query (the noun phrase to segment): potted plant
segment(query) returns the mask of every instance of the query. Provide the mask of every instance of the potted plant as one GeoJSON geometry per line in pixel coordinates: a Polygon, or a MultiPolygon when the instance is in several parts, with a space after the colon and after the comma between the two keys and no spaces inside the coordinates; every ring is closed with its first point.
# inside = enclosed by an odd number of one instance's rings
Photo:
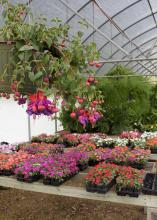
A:
{"type": "Polygon", "coordinates": [[[128,195],[132,197],[138,197],[141,189],[142,187],[143,181],[143,177],[144,171],[142,170],[138,170],[131,167],[128,167],[124,166],[119,169],[118,176],[116,179],[116,189],[117,195],[119,195],[123,196],[128,195]]]}
{"type": "Polygon", "coordinates": [[[118,168],[116,165],[112,164],[101,163],[89,171],[85,179],[86,186],[86,190],[89,192],[94,192],[105,193],[113,186],[115,182],[115,178],[117,175],[118,168]]]}
{"type": "Polygon", "coordinates": [[[67,152],[67,154],[71,155],[72,158],[75,158],[77,165],[80,171],[81,171],[85,170],[88,166],[89,157],[88,156],[87,152],[80,152],[76,150],[74,150],[70,152],[67,152]]]}
{"type": "Polygon", "coordinates": [[[43,183],[52,185],[57,186],[61,184],[73,176],[78,172],[78,168],[77,166],[76,159],[71,157],[71,154],[65,153],[64,154],[60,154],[51,156],[48,156],[44,162],[42,163],[42,167],[40,171],[40,172],[43,177],[43,183]]]}
{"type": "Polygon", "coordinates": [[[140,149],[142,148],[137,147],[136,146],[133,150],[128,152],[127,159],[127,164],[135,168],[140,169],[144,169],[145,165],[148,161],[150,154],[150,150],[140,149]]]}
{"type": "Polygon", "coordinates": [[[98,150],[88,152],[89,159],[89,163],[88,161],[89,166],[94,166],[101,162],[102,160],[102,156],[103,154],[101,150],[97,149],[98,150]]]}
{"type": "Polygon", "coordinates": [[[41,167],[41,163],[44,158],[40,157],[36,158],[32,158],[28,159],[22,164],[17,166],[14,172],[16,175],[17,180],[26,182],[31,183],[40,179],[41,178],[40,171],[41,167]]]}
{"type": "Polygon", "coordinates": [[[154,138],[149,138],[146,142],[146,144],[151,151],[151,153],[155,153],[156,155],[157,151],[157,137],[152,137],[154,138]]]}

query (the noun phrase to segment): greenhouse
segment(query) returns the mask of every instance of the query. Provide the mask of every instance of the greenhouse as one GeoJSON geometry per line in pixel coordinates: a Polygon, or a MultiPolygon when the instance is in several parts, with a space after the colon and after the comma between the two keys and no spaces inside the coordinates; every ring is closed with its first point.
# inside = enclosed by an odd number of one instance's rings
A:
{"type": "Polygon", "coordinates": [[[0,220],[89,220],[126,220],[157,220],[157,0],[44,0],[0,0],[0,159],[0,220]]]}

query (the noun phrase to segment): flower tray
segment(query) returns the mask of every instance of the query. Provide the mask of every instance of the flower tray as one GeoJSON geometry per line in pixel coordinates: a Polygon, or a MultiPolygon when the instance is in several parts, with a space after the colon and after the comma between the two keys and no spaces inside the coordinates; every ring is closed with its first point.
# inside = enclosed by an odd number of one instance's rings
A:
{"type": "Polygon", "coordinates": [[[13,171],[11,170],[0,170],[0,175],[9,176],[13,175],[13,171]]]}
{"type": "Polygon", "coordinates": [[[128,196],[133,197],[138,197],[139,195],[139,190],[138,190],[134,188],[125,187],[120,189],[120,191],[118,187],[116,187],[116,189],[117,195],[122,196],[130,195],[128,196]]]}
{"type": "Polygon", "coordinates": [[[73,173],[75,174],[70,174],[65,177],[61,180],[56,179],[48,177],[44,177],[43,180],[43,184],[47,185],[58,186],[62,184],[66,181],[67,181],[77,174],[78,173],[73,173]]]}
{"type": "Polygon", "coordinates": [[[144,179],[143,184],[142,192],[145,194],[150,195],[157,195],[157,175],[153,173],[147,173],[144,179]]]}
{"type": "Polygon", "coordinates": [[[113,149],[114,147],[114,143],[109,144],[105,143],[104,142],[102,147],[105,148],[109,148],[113,149]]]}
{"type": "Polygon", "coordinates": [[[157,154],[157,148],[150,148],[152,154],[157,154]]]}
{"type": "Polygon", "coordinates": [[[126,163],[125,162],[117,161],[110,159],[106,159],[105,162],[108,163],[114,163],[114,164],[123,166],[124,164],[126,167],[126,163]]]}
{"type": "Polygon", "coordinates": [[[86,185],[86,191],[89,192],[95,192],[102,193],[106,193],[112,188],[115,183],[115,179],[113,179],[109,184],[105,185],[100,185],[92,184],[90,183],[86,185]]]}
{"type": "Polygon", "coordinates": [[[90,166],[94,166],[100,163],[102,161],[90,160],[88,162],[89,167],[90,166]]]}
{"type": "Polygon", "coordinates": [[[18,174],[20,175],[16,175],[17,180],[23,182],[31,183],[39,180],[41,177],[40,175],[36,175],[28,177],[29,178],[24,178],[24,175],[18,174]]]}
{"type": "Polygon", "coordinates": [[[84,164],[79,164],[77,165],[80,171],[86,170],[85,169],[88,167],[88,163],[84,164]]]}
{"type": "Polygon", "coordinates": [[[46,177],[44,177],[43,182],[43,184],[48,185],[58,186],[64,183],[66,181],[64,180],[60,180],[52,178],[46,177]]]}
{"type": "Polygon", "coordinates": [[[127,165],[140,170],[145,168],[145,162],[144,164],[142,163],[135,163],[137,162],[133,163],[135,162],[131,163],[129,162],[127,165]]]}

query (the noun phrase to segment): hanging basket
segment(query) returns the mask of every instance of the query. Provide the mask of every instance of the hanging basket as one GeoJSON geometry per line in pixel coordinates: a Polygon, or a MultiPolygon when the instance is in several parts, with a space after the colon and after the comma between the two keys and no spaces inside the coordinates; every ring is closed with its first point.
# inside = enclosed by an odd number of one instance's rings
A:
{"type": "MultiPolygon", "coordinates": [[[[6,67],[7,66],[9,65],[12,55],[11,49],[12,51],[13,46],[12,45],[14,44],[8,45],[6,41],[0,41],[0,76],[2,76],[2,74],[3,74],[6,67]]],[[[11,77],[12,71],[11,69],[6,70],[8,71],[8,77],[5,82],[0,81],[0,92],[8,92],[8,94],[11,90],[10,89],[11,79],[10,81],[11,77]]]]}
{"type": "MultiPolygon", "coordinates": [[[[12,54],[13,45],[16,43],[13,41],[12,40],[10,45],[7,41],[0,41],[0,77],[2,76],[5,70],[6,66],[10,66],[9,67],[7,71],[7,78],[5,78],[5,81],[0,81],[0,92],[3,92],[12,93],[11,88],[11,81],[13,70],[10,64],[13,57],[13,52],[12,54]]],[[[25,80],[25,84],[23,88],[24,89],[19,89],[19,93],[20,92],[23,94],[27,95],[31,93],[35,93],[36,91],[36,89],[33,84],[28,77],[25,80]]]]}

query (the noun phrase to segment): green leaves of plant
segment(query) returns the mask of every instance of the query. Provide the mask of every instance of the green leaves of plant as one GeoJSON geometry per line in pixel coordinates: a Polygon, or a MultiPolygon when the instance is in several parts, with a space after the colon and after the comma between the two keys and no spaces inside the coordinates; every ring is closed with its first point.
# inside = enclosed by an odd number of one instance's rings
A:
{"type": "Polygon", "coordinates": [[[39,79],[43,76],[43,72],[40,71],[35,74],[33,72],[29,72],[29,77],[32,82],[34,82],[39,79]]]}
{"type": "Polygon", "coordinates": [[[25,45],[23,46],[18,50],[22,52],[23,51],[33,50],[34,49],[33,46],[25,45]]]}
{"type": "Polygon", "coordinates": [[[33,83],[35,80],[35,76],[33,72],[29,72],[29,78],[33,83]]]}
{"type": "Polygon", "coordinates": [[[35,80],[36,80],[42,77],[43,76],[43,72],[40,71],[36,73],[35,76],[35,80]]]}

